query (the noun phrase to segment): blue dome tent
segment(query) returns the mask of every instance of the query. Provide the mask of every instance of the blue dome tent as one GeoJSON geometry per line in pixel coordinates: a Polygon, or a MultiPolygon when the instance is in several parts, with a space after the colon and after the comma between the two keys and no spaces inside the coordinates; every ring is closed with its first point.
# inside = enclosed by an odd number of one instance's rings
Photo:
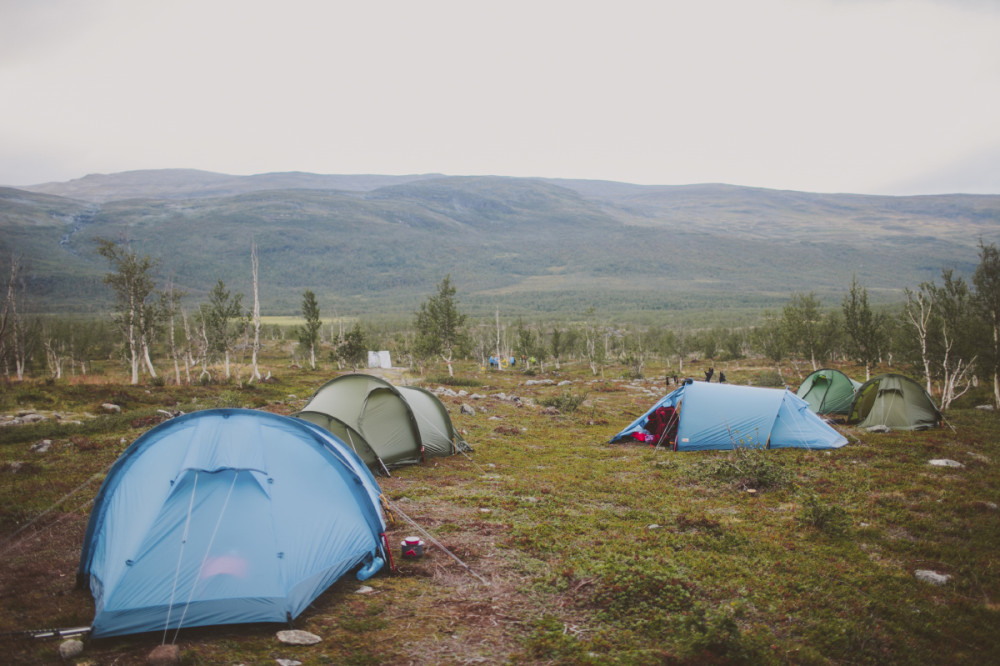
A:
{"type": "Polygon", "coordinates": [[[360,458],[334,435],[302,420],[253,410],[221,409],[197,412],[166,421],[138,438],[112,466],[95,500],[82,549],[77,579],[80,586],[89,586],[97,606],[91,636],[99,637],[206,625],[291,621],[342,575],[356,569],[361,580],[374,574],[389,556],[383,547],[385,526],[378,485],[360,458]]]}
{"type": "Polygon", "coordinates": [[[645,414],[609,440],[615,442],[640,440],[677,450],[723,450],[741,447],[758,448],[800,448],[821,449],[838,448],[846,444],[847,440],[810,410],[808,403],[787,390],[702,382],[688,381],[655,403],[645,414]],[[669,415],[665,424],[655,433],[648,429],[664,413],[669,415]]]}

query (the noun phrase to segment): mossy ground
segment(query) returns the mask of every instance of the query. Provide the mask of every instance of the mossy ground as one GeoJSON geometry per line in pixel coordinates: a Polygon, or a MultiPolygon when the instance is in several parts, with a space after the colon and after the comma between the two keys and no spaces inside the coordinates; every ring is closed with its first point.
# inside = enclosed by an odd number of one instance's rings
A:
{"type": "MultiPolygon", "coordinates": [[[[294,624],[324,638],[314,647],[288,647],[275,640],[275,625],[182,629],[177,639],[185,664],[261,664],[288,657],[309,664],[448,664],[501,663],[578,664],[793,663],[797,664],[980,663],[1000,657],[1000,471],[1000,415],[975,409],[972,397],[948,412],[949,427],[925,432],[877,434],[839,426],[851,443],[841,449],[676,453],[635,445],[609,445],[606,441],[668,390],[654,367],[645,380],[614,380],[619,368],[596,378],[585,364],[569,364],[558,373],[483,372],[477,367],[458,365],[456,374],[469,380],[466,390],[486,397],[441,398],[474,451],[397,471],[378,481],[397,513],[388,538],[394,545],[416,530],[409,517],[434,538],[422,560],[396,560],[399,569],[365,582],[373,591],[358,595],[361,584],[348,575],[323,594],[294,624]],[[942,587],[920,581],[913,574],[923,568],[952,576],[942,587]],[[959,468],[930,466],[935,457],[962,462],[959,468]],[[572,382],[563,386],[525,382],[542,378],[572,382]],[[473,416],[458,413],[463,402],[477,409],[473,416]]],[[[108,377],[6,385],[0,398],[3,413],[31,408],[62,413],[63,420],[0,429],[0,632],[88,625],[94,611],[88,594],[74,589],[76,565],[90,506],[105,471],[127,445],[170,411],[240,405],[289,414],[336,372],[289,369],[262,386],[129,386],[108,377]],[[43,438],[53,441],[48,454],[34,453],[30,447],[43,438]],[[122,414],[103,415],[103,402],[120,404],[122,414]]],[[[89,641],[78,664],[141,664],[164,636],[157,634],[89,641]]],[[[58,663],[58,641],[4,635],[0,650],[7,663],[58,663]]],[[[730,383],[744,383],[767,369],[750,364],[725,369],[730,383]]]]}

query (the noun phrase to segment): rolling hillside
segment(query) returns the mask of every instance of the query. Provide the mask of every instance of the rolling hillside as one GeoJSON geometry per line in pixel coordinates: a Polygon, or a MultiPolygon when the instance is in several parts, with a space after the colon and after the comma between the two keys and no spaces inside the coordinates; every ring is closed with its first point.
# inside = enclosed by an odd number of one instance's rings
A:
{"type": "Polygon", "coordinates": [[[0,189],[0,256],[22,253],[29,271],[29,301],[46,311],[98,311],[107,306],[108,293],[100,280],[108,268],[95,251],[96,238],[127,239],[138,250],[159,260],[159,277],[171,280],[197,303],[220,277],[233,290],[250,293],[250,239],[256,240],[260,255],[262,305],[267,313],[296,313],[305,288],[316,291],[324,315],[409,316],[447,272],[453,277],[463,309],[477,316],[500,310],[512,316],[581,313],[591,307],[612,316],[664,319],[780,306],[791,293],[814,291],[828,305],[837,305],[855,273],[875,301],[900,298],[902,288],[938,278],[944,266],[968,275],[977,263],[977,242],[1000,242],[1000,196],[964,195],[888,197],[779,191],[723,185],[647,186],[595,181],[436,176],[330,176],[290,173],[238,177],[191,170],[164,170],[96,176],[22,189],[0,189]]]}

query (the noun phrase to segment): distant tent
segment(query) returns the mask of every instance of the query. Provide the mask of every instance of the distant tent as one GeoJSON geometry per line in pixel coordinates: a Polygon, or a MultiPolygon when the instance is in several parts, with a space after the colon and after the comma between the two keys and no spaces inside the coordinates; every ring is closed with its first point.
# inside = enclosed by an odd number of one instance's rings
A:
{"type": "Polygon", "coordinates": [[[660,400],[642,416],[612,438],[611,442],[633,441],[640,439],[681,451],[692,450],[732,449],[741,447],[756,448],[839,448],[848,441],[810,410],[806,402],[788,390],[688,381],[660,400]],[[661,443],[646,427],[665,411],[672,420],[662,431],[667,434],[661,443]]]}
{"type": "Polygon", "coordinates": [[[318,389],[301,411],[294,415],[326,428],[354,447],[359,456],[374,470],[380,471],[421,462],[425,456],[445,456],[468,450],[469,446],[454,428],[446,409],[437,397],[423,389],[415,387],[396,387],[380,378],[364,374],[346,374],[331,380],[318,389]]]}
{"type": "Polygon", "coordinates": [[[863,428],[883,426],[896,430],[919,430],[937,427],[941,424],[943,417],[931,398],[918,382],[899,374],[884,374],[875,377],[864,383],[858,390],[848,413],[848,423],[855,424],[863,428]]]}
{"type": "Polygon", "coordinates": [[[291,621],[343,574],[355,569],[362,580],[377,572],[389,555],[382,549],[385,527],[378,484],[359,458],[333,435],[302,420],[254,410],[220,409],[197,412],[166,421],[138,438],[114,463],[95,499],[82,549],[77,579],[79,587],[89,586],[97,606],[91,636],[98,637],[208,625],[291,621]]]}
{"type": "Polygon", "coordinates": [[[820,369],[807,376],[798,389],[796,395],[806,401],[812,411],[818,414],[846,414],[849,410],[857,388],[861,386],[860,382],[855,381],[839,370],[831,369],[820,369]]]}
{"type": "Polygon", "coordinates": [[[391,355],[388,350],[382,350],[378,351],[368,351],[368,367],[373,368],[388,369],[392,368],[391,355]]]}

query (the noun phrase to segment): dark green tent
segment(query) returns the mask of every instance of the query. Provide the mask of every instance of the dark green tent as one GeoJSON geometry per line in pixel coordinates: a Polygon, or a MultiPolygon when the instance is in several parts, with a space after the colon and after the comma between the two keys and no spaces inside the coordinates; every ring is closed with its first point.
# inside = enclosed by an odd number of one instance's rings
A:
{"type": "Polygon", "coordinates": [[[325,428],[340,437],[353,448],[374,472],[385,472],[391,468],[420,463],[427,456],[446,456],[471,449],[454,427],[447,411],[438,398],[426,390],[416,387],[396,387],[381,378],[365,374],[348,374],[334,378],[318,389],[301,411],[293,415],[325,428]]]}
{"type": "Polygon", "coordinates": [[[848,415],[848,422],[866,428],[877,426],[883,426],[896,430],[919,430],[937,427],[941,424],[943,417],[931,398],[919,383],[905,376],[896,374],[884,374],[873,378],[863,384],[857,391],[848,415]]]}
{"type": "Polygon", "coordinates": [[[842,372],[834,369],[820,369],[807,376],[795,394],[809,404],[810,410],[818,414],[847,414],[854,398],[855,392],[862,384],[852,379],[842,372]]]}

